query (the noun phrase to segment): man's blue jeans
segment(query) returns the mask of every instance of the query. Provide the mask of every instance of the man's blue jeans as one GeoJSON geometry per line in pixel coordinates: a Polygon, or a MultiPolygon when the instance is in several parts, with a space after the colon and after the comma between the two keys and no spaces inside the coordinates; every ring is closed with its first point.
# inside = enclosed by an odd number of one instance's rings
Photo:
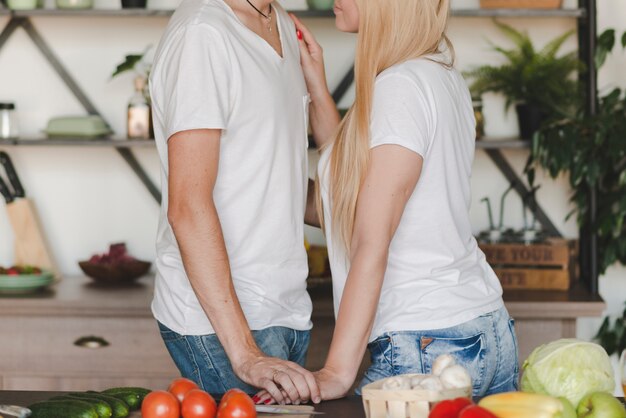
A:
{"type": "Polygon", "coordinates": [[[505,307],[454,327],[428,331],[411,331],[389,332],[382,335],[368,345],[372,362],[359,386],[357,393],[360,394],[360,388],[364,385],[383,378],[401,374],[414,373],[429,374],[434,360],[441,354],[451,354],[457,362],[466,368],[472,377],[474,397],[481,397],[494,393],[513,391],[518,390],[519,367],[517,342],[514,329],[514,322],[505,307]]]}
{"type": "MultiPolygon", "coordinates": [[[[232,388],[239,388],[250,394],[254,394],[259,390],[241,381],[234,373],[229,360],[220,342],[215,334],[196,336],[187,336],[181,335],[171,330],[159,322],[160,333],[171,356],[180,371],[182,376],[190,379],[197,383],[202,389],[210,393],[221,394],[232,388]]],[[[261,351],[270,356],[292,361],[303,366],[304,364],[309,343],[310,335],[309,331],[299,331],[283,327],[272,327],[265,329],[251,332],[261,351]]]]}

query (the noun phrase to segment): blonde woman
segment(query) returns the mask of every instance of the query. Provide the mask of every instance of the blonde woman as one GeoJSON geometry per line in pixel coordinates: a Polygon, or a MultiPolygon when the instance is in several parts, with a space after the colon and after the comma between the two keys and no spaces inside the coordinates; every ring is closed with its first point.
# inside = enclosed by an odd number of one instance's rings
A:
{"type": "Polygon", "coordinates": [[[474,154],[475,126],[470,96],[462,76],[453,68],[453,49],[445,34],[450,0],[335,0],[336,27],[345,32],[358,32],[355,67],[356,100],[341,123],[326,86],[321,48],[307,29],[295,18],[300,40],[302,64],[311,98],[310,114],[315,138],[322,151],[318,171],[322,205],[321,218],[326,235],[332,269],[336,325],[325,368],[315,374],[324,400],[344,396],[353,384],[367,345],[373,360],[360,385],[389,376],[406,373],[430,373],[434,358],[448,352],[471,373],[474,397],[517,389],[518,371],[517,346],[512,320],[503,304],[501,286],[472,235],[468,212],[470,201],[470,173],[474,154]]]}

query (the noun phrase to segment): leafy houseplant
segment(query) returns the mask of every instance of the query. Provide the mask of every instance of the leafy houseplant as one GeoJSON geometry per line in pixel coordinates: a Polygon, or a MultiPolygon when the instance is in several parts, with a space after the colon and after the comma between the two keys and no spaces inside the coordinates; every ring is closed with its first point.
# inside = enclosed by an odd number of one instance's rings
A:
{"type": "Polygon", "coordinates": [[[149,139],[154,137],[152,118],[151,101],[148,83],[151,66],[151,62],[145,58],[150,50],[149,46],[143,53],[126,55],[125,60],[121,63],[117,65],[116,69],[112,75],[112,79],[122,73],[133,71],[135,75],[134,83],[135,87],[135,93],[128,102],[127,129],[128,138],[135,139],[149,139]]]}
{"type": "Polygon", "coordinates": [[[134,72],[136,77],[140,77],[144,79],[145,82],[144,95],[149,102],[150,99],[148,85],[148,81],[151,68],[151,62],[147,59],[148,53],[151,49],[149,45],[142,53],[130,54],[126,55],[124,61],[117,65],[116,68],[111,77],[114,78],[119,75],[128,72],[134,72]]]}
{"type": "Polygon", "coordinates": [[[614,321],[612,325],[609,317],[605,317],[603,322],[594,338],[601,345],[604,347],[609,355],[616,353],[619,355],[622,351],[626,350],[626,307],[621,316],[614,321]]]}
{"type": "MultiPolygon", "coordinates": [[[[543,166],[553,178],[567,171],[573,192],[571,199],[576,208],[569,216],[576,213],[580,228],[597,233],[598,265],[600,274],[604,273],[609,266],[617,262],[626,265],[626,90],[615,88],[599,98],[596,115],[587,115],[582,105],[574,116],[556,120],[542,129],[534,136],[531,157],[531,164],[543,166]],[[593,187],[596,191],[597,213],[596,224],[589,223],[589,193],[593,187]]],[[[610,318],[606,317],[594,338],[611,354],[626,350],[626,308],[622,315],[611,324],[610,318]]],[[[602,33],[598,39],[595,60],[595,68],[600,68],[615,45],[616,35],[614,30],[610,29],[602,33]]],[[[626,49],[626,31],[621,38],[621,46],[626,49]]]]}
{"type": "MultiPolygon", "coordinates": [[[[576,213],[579,225],[583,229],[596,232],[598,237],[598,264],[600,274],[604,273],[607,267],[616,262],[626,265],[626,91],[616,88],[598,99],[597,114],[588,116],[582,105],[573,116],[554,120],[534,135],[531,157],[533,163],[546,169],[553,178],[567,172],[573,192],[571,199],[576,208],[571,214],[576,213]],[[589,190],[596,188],[597,220],[595,225],[590,225],[588,220],[589,204],[589,190]]],[[[615,38],[614,31],[610,30],[599,37],[596,64],[602,64],[608,52],[612,50],[615,38]]],[[[622,38],[622,45],[626,46],[626,34],[622,38]]]]}
{"type": "Polygon", "coordinates": [[[528,35],[518,31],[508,25],[495,21],[500,30],[515,44],[515,48],[509,49],[493,45],[493,49],[506,57],[506,62],[499,66],[484,65],[464,73],[467,78],[474,80],[470,87],[474,96],[489,92],[502,93],[506,98],[507,111],[512,104],[516,105],[522,138],[529,139],[544,121],[571,114],[578,100],[578,85],[573,76],[584,68],[575,51],[556,57],[563,43],[573,34],[572,30],[552,40],[542,49],[537,52],[528,35]]]}

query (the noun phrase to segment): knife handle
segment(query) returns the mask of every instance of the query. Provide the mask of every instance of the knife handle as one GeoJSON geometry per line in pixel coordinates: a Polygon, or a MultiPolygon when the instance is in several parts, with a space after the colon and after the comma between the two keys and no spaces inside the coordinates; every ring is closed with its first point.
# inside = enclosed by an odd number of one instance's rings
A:
{"type": "Polygon", "coordinates": [[[0,152],[0,164],[4,166],[8,179],[13,189],[13,197],[18,198],[25,197],[25,192],[9,156],[6,152],[0,152]]]}
{"type": "Polygon", "coordinates": [[[8,204],[14,201],[13,197],[6,184],[2,178],[0,178],[0,193],[4,198],[7,204],[8,204]]]}

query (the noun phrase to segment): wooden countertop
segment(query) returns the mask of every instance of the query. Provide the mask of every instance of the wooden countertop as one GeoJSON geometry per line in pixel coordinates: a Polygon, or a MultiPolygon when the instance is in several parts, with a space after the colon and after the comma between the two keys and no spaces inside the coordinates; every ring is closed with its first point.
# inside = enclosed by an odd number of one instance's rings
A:
{"type": "MultiPolygon", "coordinates": [[[[356,396],[333,401],[327,401],[315,406],[315,411],[326,413],[321,417],[336,418],[365,418],[365,414],[361,398],[356,396]]],[[[0,404],[4,404],[26,406],[38,401],[46,400],[54,396],[62,394],[62,392],[24,391],[0,391],[0,404]]],[[[130,417],[139,417],[140,413],[134,413],[130,417]]],[[[305,418],[312,415],[299,415],[299,417],[305,418]]],[[[261,415],[260,413],[259,417],[269,417],[269,415],[261,415]]],[[[275,417],[278,415],[271,415],[275,417]]]]}
{"type": "Polygon", "coordinates": [[[64,278],[57,283],[44,290],[35,293],[16,296],[8,295],[0,295],[0,315],[14,315],[39,316],[43,315],[64,316],[107,317],[152,317],[150,306],[153,294],[154,282],[148,275],[132,284],[124,286],[106,286],[98,285],[90,279],[84,276],[64,278]]]}
{"type": "MultiPolygon", "coordinates": [[[[87,277],[82,276],[65,278],[48,289],[33,294],[16,296],[0,295],[0,315],[21,315],[34,316],[39,315],[105,317],[152,317],[150,309],[154,286],[153,277],[147,276],[130,285],[110,287],[98,285],[87,277]]],[[[593,295],[580,285],[568,291],[505,291],[504,295],[505,303],[511,315],[517,318],[561,318],[596,317],[601,316],[605,308],[605,303],[599,295],[593,295]]],[[[312,285],[309,290],[314,303],[314,317],[333,317],[332,291],[329,282],[312,285]]]]}

